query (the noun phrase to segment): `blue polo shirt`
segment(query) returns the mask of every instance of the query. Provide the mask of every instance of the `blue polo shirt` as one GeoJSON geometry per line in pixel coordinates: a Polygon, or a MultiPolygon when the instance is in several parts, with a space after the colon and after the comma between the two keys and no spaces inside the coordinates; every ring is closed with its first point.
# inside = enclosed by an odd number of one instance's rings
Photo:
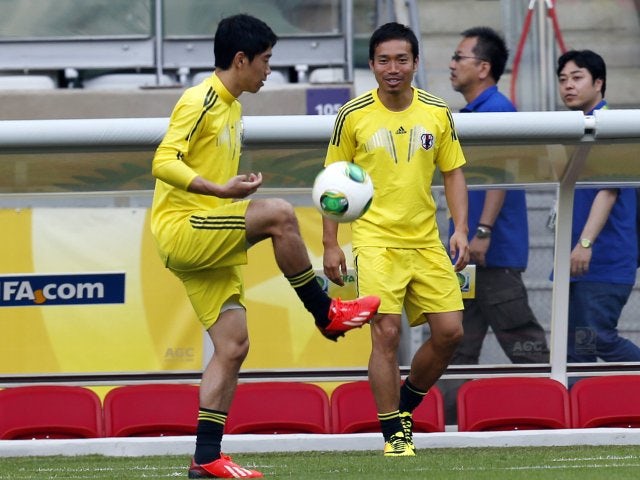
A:
{"type": "Polygon", "coordinates": [[[461,113],[486,112],[515,112],[516,108],[508,98],[499,91],[497,86],[495,85],[486,89],[477,97],[475,99],[460,110],[461,113]]]}
{"type": "MultiPolygon", "coordinates": [[[[493,226],[490,245],[486,255],[486,266],[495,268],[500,267],[523,269],[527,268],[529,249],[529,242],[526,199],[524,190],[507,190],[503,206],[493,226]]],[[[497,85],[488,88],[460,111],[465,113],[476,112],[516,112],[515,108],[511,101],[499,91],[497,85]]],[[[469,190],[469,241],[475,234],[484,204],[486,193],[481,190],[469,190]]],[[[453,224],[450,220],[449,234],[453,234],[453,224]]]]}
{"type": "MultiPolygon", "coordinates": [[[[570,281],[583,281],[635,285],[638,253],[636,218],[636,193],[634,188],[619,188],[617,199],[603,228],[592,246],[592,256],[588,273],[578,277],[572,277],[570,281]]],[[[594,198],[601,189],[589,188],[585,189],[575,188],[572,227],[572,248],[579,242],[581,233],[588,218],[594,198]]],[[[607,103],[603,100],[593,109],[607,108],[607,103]]],[[[587,114],[593,115],[593,110],[587,114]]]]}

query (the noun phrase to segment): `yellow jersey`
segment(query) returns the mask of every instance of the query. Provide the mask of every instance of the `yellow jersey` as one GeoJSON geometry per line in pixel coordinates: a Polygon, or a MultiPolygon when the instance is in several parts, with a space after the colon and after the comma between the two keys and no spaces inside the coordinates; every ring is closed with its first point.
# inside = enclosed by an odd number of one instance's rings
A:
{"type": "Polygon", "coordinates": [[[421,248],[442,245],[436,222],[436,206],[431,189],[433,177],[436,167],[443,173],[465,165],[465,160],[449,108],[443,100],[414,87],[413,100],[408,108],[400,112],[390,111],[382,104],[375,89],[359,96],[343,105],[337,115],[326,157],[325,165],[338,161],[352,161],[365,169],[373,180],[374,194],[372,203],[366,214],[352,224],[352,247],[367,246],[402,248],[421,248]]]}
{"type": "Polygon", "coordinates": [[[241,104],[226,88],[215,74],[198,85],[187,89],[176,104],[172,113],[168,130],[153,159],[152,172],[156,178],[151,217],[151,229],[161,248],[168,248],[178,229],[181,221],[195,211],[212,210],[233,200],[187,192],[187,188],[196,176],[201,176],[215,183],[223,184],[237,174],[242,140],[241,104]]]}

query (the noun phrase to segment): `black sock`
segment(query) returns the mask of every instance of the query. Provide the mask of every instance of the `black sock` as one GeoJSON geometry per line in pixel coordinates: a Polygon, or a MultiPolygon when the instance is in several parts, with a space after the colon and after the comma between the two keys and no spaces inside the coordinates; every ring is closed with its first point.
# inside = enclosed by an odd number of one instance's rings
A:
{"type": "Polygon", "coordinates": [[[332,301],[324,291],[316,279],[315,273],[311,266],[300,273],[286,277],[289,282],[294,289],[306,308],[314,317],[316,325],[320,327],[325,327],[329,324],[328,313],[332,301]]]}
{"type": "Polygon", "coordinates": [[[386,413],[378,413],[378,419],[380,422],[382,432],[385,442],[389,441],[391,436],[399,432],[403,431],[402,425],[400,419],[399,412],[398,410],[386,413]]]}
{"type": "Polygon", "coordinates": [[[199,465],[207,464],[219,458],[221,450],[221,443],[224,427],[227,417],[227,413],[204,408],[200,407],[198,417],[196,444],[194,460],[199,465]]]}
{"type": "Polygon", "coordinates": [[[400,391],[400,412],[413,412],[422,401],[427,393],[418,389],[410,383],[408,377],[402,385],[400,391]]]}

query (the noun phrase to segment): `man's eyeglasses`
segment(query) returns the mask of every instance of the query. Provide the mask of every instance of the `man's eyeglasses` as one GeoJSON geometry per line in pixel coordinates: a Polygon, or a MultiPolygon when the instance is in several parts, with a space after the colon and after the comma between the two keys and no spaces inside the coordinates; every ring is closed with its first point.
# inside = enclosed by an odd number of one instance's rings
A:
{"type": "Polygon", "coordinates": [[[488,61],[480,57],[473,56],[469,56],[461,55],[457,53],[454,53],[451,58],[452,61],[458,62],[463,59],[474,59],[482,61],[488,61]]]}

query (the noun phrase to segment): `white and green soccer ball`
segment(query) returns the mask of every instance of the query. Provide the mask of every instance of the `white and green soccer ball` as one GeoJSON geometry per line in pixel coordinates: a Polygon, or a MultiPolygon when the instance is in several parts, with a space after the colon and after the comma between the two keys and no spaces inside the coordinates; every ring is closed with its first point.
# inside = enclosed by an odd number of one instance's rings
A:
{"type": "Polygon", "coordinates": [[[323,216],[335,221],[342,223],[352,222],[362,216],[369,208],[373,198],[373,184],[370,177],[364,169],[351,162],[342,161],[330,164],[319,173],[315,179],[312,191],[312,199],[314,204],[323,216]]]}

